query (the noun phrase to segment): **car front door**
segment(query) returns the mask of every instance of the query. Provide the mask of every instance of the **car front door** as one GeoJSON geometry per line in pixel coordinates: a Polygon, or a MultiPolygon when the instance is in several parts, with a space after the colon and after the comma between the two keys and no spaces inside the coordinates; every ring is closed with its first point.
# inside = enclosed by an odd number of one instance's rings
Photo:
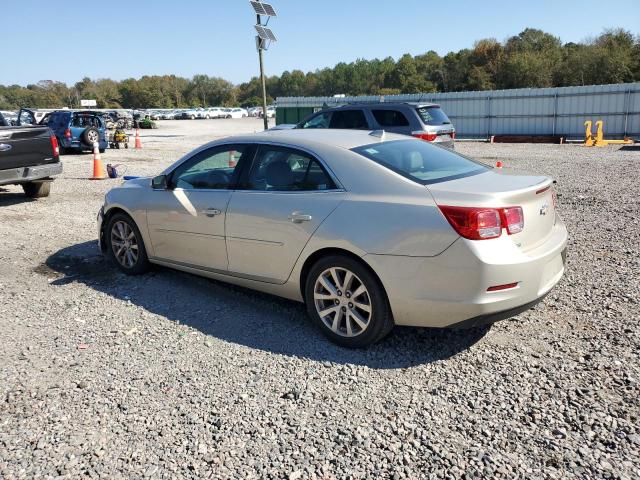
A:
{"type": "Polygon", "coordinates": [[[284,283],[288,278],[298,257],[314,232],[343,199],[346,194],[328,173],[319,160],[309,153],[294,149],[277,146],[260,145],[250,169],[245,169],[238,189],[232,194],[227,213],[226,226],[227,248],[230,272],[267,282],[284,283]]]}
{"type": "Polygon", "coordinates": [[[147,212],[148,226],[155,257],[159,259],[185,266],[223,271],[227,270],[228,264],[225,240],[225,220],[232,187],[236,182],[240,166],[246,157],[250,158],[253,148],[246,145],[221,145],[202,150],[183,162],[168,176],[166,189],[154,191],[147,212]]]}

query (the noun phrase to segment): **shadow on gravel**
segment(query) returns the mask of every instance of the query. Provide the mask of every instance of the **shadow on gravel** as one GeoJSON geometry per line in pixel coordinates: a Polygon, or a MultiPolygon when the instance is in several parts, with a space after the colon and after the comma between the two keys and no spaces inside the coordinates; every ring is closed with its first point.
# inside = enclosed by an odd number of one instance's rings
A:
{"type": "Polygon", "coordinates": [[[640,151],[640,145],[628,145],[624,146],[623,146],[618,150],[623,151],[640,151]]]}
{"type": "Polygon", "coordinates": [[[5,189],[0,188],[0,207],[5,206],[9,206],[24,203],[38,201],[35,199],[29,198],[25,196],[22,192],[11,192],[5,189]]]}
{"type": "Polygon", "coordinates": [[[488,333],[489,327],[459,331],[399,327],[385,340],[366,350],[349,350],[331,344],[308,319],[303,305],[296,302],[180,272],[158,267],[148,274],[138,277],[127,277],[98,252],[97,242],[86,242],[62,249],[49,257],[45,263],[36,268],[34,272],[48,277],[52,285],[63,285],[78,282],[118,299],[131,302],[153,313],[199,330],[205,334],[222,340],[273,353],[335,363],[364,365],[378,369],[404,368],[446,359],[469,348],[488,333]]]}

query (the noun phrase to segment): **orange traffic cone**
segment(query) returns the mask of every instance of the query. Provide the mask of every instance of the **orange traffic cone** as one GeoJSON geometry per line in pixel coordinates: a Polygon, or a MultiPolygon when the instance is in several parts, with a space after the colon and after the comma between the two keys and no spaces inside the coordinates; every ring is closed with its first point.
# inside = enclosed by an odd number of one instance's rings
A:
{"type": "Polygon", "coordinates": [[[141,141],[139,133],[139,128],[136,128],[135,139],[135,148],[137,149],[141,149],[142,147],[141,141]]]}
{"type": "Polygon", "coordinates": [[[99,150],[99,144],[96,142],[94,142],[93,147],[93,152],[94,156],[93,163],[93,177],[90,178],[93,180],[99,180],[107,178],[106,172],[102,163],[101,156],[99,150]]]}

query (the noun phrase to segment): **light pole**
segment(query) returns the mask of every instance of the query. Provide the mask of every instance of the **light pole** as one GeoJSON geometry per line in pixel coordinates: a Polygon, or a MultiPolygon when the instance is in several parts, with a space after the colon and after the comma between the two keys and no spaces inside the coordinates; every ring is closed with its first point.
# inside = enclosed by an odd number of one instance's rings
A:
{"type": "Polygon", "coordinates": [[[262,92],[262,102],[264,129],[268,129],[266,81],[264,71],[264,56],[263,52],[268,49],[269,44],[277,40],[271,29],[267,27],[270,18],[276,16],[276,12],[270,4],[259,1],[249,1],[256,14],[256,25],[253,27],[257,30],[256,43],[256,47],[258,51],[260,70],[260,76],[262,92]],[[261,16],[268,18],[263,26],[261,16]]]}

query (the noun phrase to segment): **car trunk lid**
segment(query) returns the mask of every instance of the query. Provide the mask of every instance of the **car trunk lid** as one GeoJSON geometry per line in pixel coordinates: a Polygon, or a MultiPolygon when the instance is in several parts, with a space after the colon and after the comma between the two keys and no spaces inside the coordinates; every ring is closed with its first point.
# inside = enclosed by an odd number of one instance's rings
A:
{"type": "MultiPolygon", "coordinates": [[[[516,175],[494,170],[478,175],[427,185],[437,204],[442,205],[469,207],[483,207],[490,208],[521,207],[524,215],[524,227],[522,231],[510,236],[517,245],[521,247],[524,251],[532,249],[544,242],[550,235],[556,219],[553,184],[553,180],[547,176],[527,175],[516,175]]],[[[503,235],[508,234],[503,228],[503,235]]]]}

